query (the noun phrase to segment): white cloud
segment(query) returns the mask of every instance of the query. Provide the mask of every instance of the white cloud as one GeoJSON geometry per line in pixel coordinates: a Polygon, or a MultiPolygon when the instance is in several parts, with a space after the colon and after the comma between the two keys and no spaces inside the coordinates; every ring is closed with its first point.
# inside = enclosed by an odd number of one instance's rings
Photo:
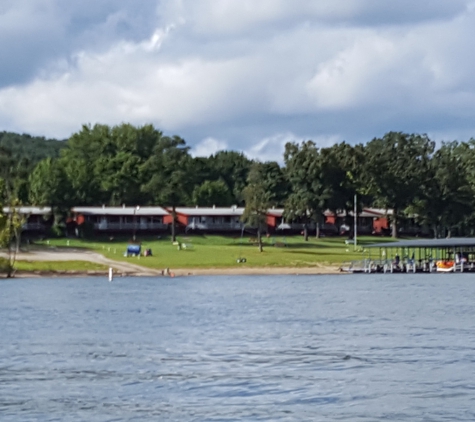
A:
{"type": "Polygon", "coordinates": [[[191,155],[195,157],[207,157],[216,153],[220,151],[227,150],[228,148],[228,144],[226,141],[220,140],[210,137],[203,140],[192,148],[191,155]]]}
{"type": "MultiPolygon", "coordinates": [[[[30,69],[12,61],[11,75],[0,83],[0,122],[4,129],[65,138],[85,123],[153,123],[166,132],[184,134],[197,155],[223,146],[247,152],[250,156],[281,161],[285,141],[307,139],[306,134],[313,134],[313,140],[327,142],[367,140],[390,130],[450,133],[475,132],[472,116],[475,103],[475,61],[471,54],[475,45],[475,12],[473,2],[433,0],[431,7],[407,0],[395,3],[372,0],[335,0],[331,2],[268,0],[188,0],[138,1],[135,7],[125,0],[97,2],[86,0],[86,6],[74,1],[64,3],[57,0],[21,0],[24,10],[12,1],[0,7],[0,34],[20,41],[20,52],[25,58],[47,39],[58,50],[57,55],[38,55],[30,69]],[[23,79],[12,82],[16,68],[29,70],[23,79]],[[62,36],[65,40],[63,45],[53,41],[62,36]],[[444,116],[450,116],[443,128],[444,116]]],[[[6,42],[0,50],[7,57],[6,42]]]]}
{"type": "Polygon", "coordinates": [[[310,136],[306,137],[298,136],[292,133],[289,132],[276,134],[270,137],[267,137],[258,141],[244,152],[247,156],[253,159],[256,159],[262,162],[269,161],[275,161],[282,163],[286,143],[297,143],[299,144],[310,139],[314,141],[319,148],[329,147],[337,142],[341,142],[342,140],[340,135],[320,136],[310,136]]]}
{"type": "Polygon", "coordinates": [[[273,161],[282,162],[286,143],[291,142],[299,142],[303,140],[297,138],[293,133],[283,133],[281,134],[277,134],[260,140],[244,151],[249,158],[256,159],[263,162],[266,161],[273,161]]]}
{"type": "Polygon", "coordinates": [[[377,26],[387,24],[400,24],[451,18],[464,12],[467,7],[467,0],[432,0],[430,6],[410,0],[401,0],[389,3],[378,0],[334,0],[330,1],[298,0],[289,1],[285,0],[221,0],[217,2],[213,0],[177,0],[164,2],[164,14],[169,19],[179,19],[187,24],[196,35],[213,35],[230,36],[251,31],[254,35],[258,32],[266,31],[270,28],[286,28],[310,22],[314,22],[321,25],[331,25],[340,24],[377,26]]]}

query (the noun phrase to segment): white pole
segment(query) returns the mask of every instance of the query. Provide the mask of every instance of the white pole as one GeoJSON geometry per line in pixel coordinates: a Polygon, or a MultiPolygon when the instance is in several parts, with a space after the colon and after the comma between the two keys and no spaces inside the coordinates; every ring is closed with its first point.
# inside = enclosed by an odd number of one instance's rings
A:
{"type": "Polygon", "coordinates": [[[356,250],[357,246],[357,194],[355,194],[354,197],[354,250],[356,250]]]}
{"type": "Polygon", "coordinates": [[[112,282],[113,278],[113,269],[111,266],[109,269],[108,281],[111,282],[112,282]]]}

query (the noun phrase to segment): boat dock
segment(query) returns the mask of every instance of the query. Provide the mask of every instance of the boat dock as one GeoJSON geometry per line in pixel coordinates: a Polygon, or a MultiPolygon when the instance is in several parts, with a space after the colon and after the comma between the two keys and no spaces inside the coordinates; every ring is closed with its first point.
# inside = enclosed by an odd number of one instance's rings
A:
{"type": "Polygon", "coordinates": [[[421,273],[444,272],[475,272],[475,238],[449,238],[443,239],[404,240],[380,243],[364,246],[368,250],[366,258],[345,263],[340,267],[340,271],[354,273],[421,273]]]}

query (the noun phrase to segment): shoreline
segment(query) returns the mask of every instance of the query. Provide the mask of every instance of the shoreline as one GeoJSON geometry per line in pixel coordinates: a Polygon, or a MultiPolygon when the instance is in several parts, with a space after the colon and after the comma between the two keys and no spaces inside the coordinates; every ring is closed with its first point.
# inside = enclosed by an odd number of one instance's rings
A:
{"type": "MultiPolygon", "coordinates": [[[[323,267],[246,267],[236,268],[232,267],[224,268],[192,268],[170,269],[170,275],[161,274],[158,270],[156,273],[137,271],[114,271],[114,277],[165,277],[207,276],[271,275],[330,275],[343,274],[337,266],[327,266],[323,267]]],[[[39,278],[76,277],[108,277],[108,271],[73,271],[16,271],[12,278],[39,278]]],[[[0,275],[1,278],[6,278],[4,275],[0,275]]]]}
{"type": "MultiPolygon", "coordinates": [[[[339,265],[316,263],[310,266],[294,266],[270,267],[266,266],[250,267],[245,265],[222,267],[190,268],[151,268],[142,266],[137,262],[116,261],[108,258],[96,252],[85,250],[72,249],[62,250],[36,250],[17,254],[17,261],[43,262],[48,261],[86,261],[102,265],[105,269],[87,270],[76,269],[72,270],[56,270],[52,269],[44,270],[16,270],[12,278],[67,277],[108,277],[108,268],[113,268],[115,278],[127,276],[136,277],[165,277],[170,276],[174,277],[191,276],[212,276],[221,275],[225,276],[240,275],[322,275],[341,274],[339,265]]],[[[5,253],[0,252],[0,256],[5,257],[5,253]]],[[[0,274],[0,278],[5,278],[5,274],[0,274]]]]}

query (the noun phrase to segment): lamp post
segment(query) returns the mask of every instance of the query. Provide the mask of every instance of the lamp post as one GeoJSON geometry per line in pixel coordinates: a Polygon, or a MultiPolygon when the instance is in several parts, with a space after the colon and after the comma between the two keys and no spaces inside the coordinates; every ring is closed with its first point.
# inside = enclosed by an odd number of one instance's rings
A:
{"type": "Polygon", "coordinates": [[[355,194],[354,197],[354,249],[356,252],[357,246],[357,194],[355,194]]]}
{"type": "Polygon", "coordinates": [[[134,229],[133,234],[133,239],[135,242],[136,238],[136,234],[137,222],[137,218],[136,214],[137,212],[140,208],[140,206],[136,206],[134,209],[134,218],[133,225],[134,229]]]}

